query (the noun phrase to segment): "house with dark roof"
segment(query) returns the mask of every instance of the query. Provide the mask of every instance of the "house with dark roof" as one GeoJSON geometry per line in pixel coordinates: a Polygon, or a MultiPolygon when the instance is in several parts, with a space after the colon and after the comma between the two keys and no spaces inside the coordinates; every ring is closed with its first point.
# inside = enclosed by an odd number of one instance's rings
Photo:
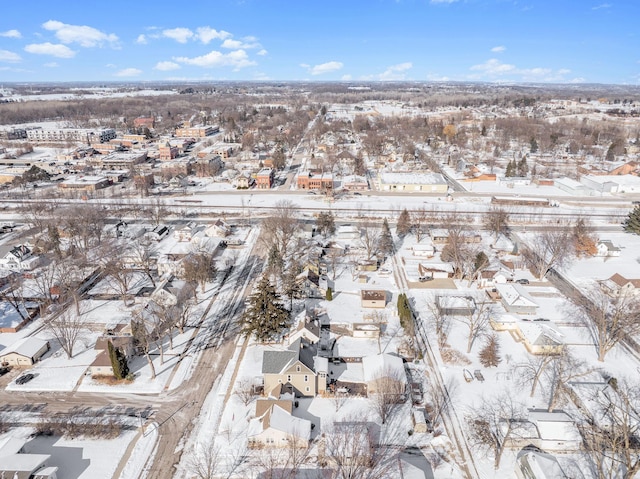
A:
{"type": "Polygon", "coordinates": [[[603,290],[611,296],[616,297],[623,295],[634,295],[640,292],[640,279],[628,279],[617,273],[600,283],[603,290]]]}
{"type": "Polygon", "coordinates": [[[263,352],[263,359],[262,370],[265,394],[269,395],[271,391],[284,385],[292,387],[296,395],[312,397],[319,393],[325,393],[327,385],[328,359],[317,355],[317,346],[306,339],[300,337],[285,350],[267,350],[263,352]]]}

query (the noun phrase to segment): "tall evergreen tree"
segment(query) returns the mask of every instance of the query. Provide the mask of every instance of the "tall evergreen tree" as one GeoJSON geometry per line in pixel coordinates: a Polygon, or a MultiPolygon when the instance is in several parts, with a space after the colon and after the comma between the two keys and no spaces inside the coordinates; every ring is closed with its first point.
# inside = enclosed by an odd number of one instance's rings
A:
{"type": "Polygon", "coordinates": [[[536,153],[538,150],[538,144],[536,139],[534,138],[536,137],[532,137],[530,141],[530,152],[532,153],[536,153]]]}
{"type": "Polygon", "coordinates": [[[410,214],[406,208],[404,208],[398,218],[396,227],[396,231],[397,235],[401,238],[405,236],[410,232],[412,227],[410,214]]]}
{"type": "Polygon", "coordinates": [[[528,172],[528,168],[526,155],[525,154],[517,165],[517,176],[524,177],[526,176],[528,172]]]}
{"type": "Polygon", "coordinates": [[[126,378],[129,373],[129,370],[127,362],[126,357],[120,348],[116,348],[111,341],[107,341],[108,353],[112,367],[115,378],[119,380],[126,378]]]}
{"type": "Polygon", "coordinates": [[[271,341],[280,337],[284,331],[289,326],[290,318],[289,312],[281,302],[281,298],[267,276],[262,277],[257,286],[256,291],[250,298],[248,307],[244,314],[244,322],[243,333],[247,336],[253,335],[258,341],[263,342],[271,341]]]}
{"type": "Polygon", "coordinates": [[[629,214],[623,225],[624,231],[636,234],[640,234],[640,205],[636,205],[632,211],[629,214]]]}
{"type": "Polygon", "coordinates": [[[392,254],[394,250],[394,243],[393,238],[387,219],[385,218],[383,223],[382,232],[381,230],[378,246],[379,251],[386,256],[392,254]]]}

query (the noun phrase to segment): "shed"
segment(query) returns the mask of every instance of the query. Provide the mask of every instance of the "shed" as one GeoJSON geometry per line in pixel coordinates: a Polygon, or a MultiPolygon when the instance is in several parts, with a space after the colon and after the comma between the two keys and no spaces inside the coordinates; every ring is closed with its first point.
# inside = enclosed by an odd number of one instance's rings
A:
{"type": "Polygon", "coordinates": [[[26,337],[12,344],[0,352],[0,363],[15,366],[31,366],[43,356],[51,348],[48,341],[33,337],[26,337]]]}
{"type": "Polygon", "coordinates": [[[501,302],[505,309],[508,313],[523,314],[535,314],[539,305],[533,300],[533,299],[525,290],[521,285],[512,283],[507,283],[505,284],[496,284],[495,287],[501,297],[501,302]]]}
{"type": "Polygon", "coordinates": [[[386,290],[361,290],[361,306],[364,308],[384,308],[386,305],[386,290]]]}

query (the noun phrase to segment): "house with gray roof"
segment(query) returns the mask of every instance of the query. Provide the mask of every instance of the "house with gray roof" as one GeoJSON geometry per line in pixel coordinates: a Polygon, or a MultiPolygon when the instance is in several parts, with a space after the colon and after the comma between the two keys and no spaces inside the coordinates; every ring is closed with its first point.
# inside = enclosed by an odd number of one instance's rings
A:
{"type": "Polygon", "coordinates": [[[262,372],[264,381],[264,390],[267,395],[274,389],[282,385],[291,386],[297,396],[313,396],[326,390],[327,382],[328,363],[326,358],[317,357],[317,344],[313,344],[305,338],[301,337],[296,340],[285,350],[268,350],[263,352],[262,372]]]}

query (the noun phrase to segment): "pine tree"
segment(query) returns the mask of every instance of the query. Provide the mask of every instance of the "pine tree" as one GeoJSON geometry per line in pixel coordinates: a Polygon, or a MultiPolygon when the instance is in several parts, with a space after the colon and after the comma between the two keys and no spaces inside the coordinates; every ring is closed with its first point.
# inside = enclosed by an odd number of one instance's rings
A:
{"type": "Polygon", "coordinates": [[[528,168],[526,155],[525,154],[517,165],[517,176],[524,177],[526,176],[528,172],[528,168]]]}
{"type": "Polygon", "coordinates": [[[317,218],[316,225],[318,232],[324,236],[331,235],[335,232],[335,225],[334,216],[332,212],[320,212],[317,218]]]}
{"type": "Polygon", "coordinates": [[[513,160],[508,162],[505,172],[505,177],[511,177],[515,176],[515,161],[513,160]]]}
{"type": "Polygon", "coordinates": [[[248,307],[244,314],[244,322],[243,333],[247,336],[253,335],[258,341],[263,342],[271,341],[277,339],[289,325],[290,313],[282,303],[280,296],[269,280],[268,276],[264,275],[257,285],[256,292],[250,297],[248,307]]]}
{"type": "Polygon", "coordinates": [[[401,239],[405,236],[411,231],[412,227],[410,214],[406,208],[404,208],[398,218],[396,228],[396,233],[401,239]]]}
{"type": "Polygon", "coordinates": [[[535,138],[533,136],[530,141],[530,152],[532,153],[536,153],[538,150],[538,144],[535,138]]]}
{"type": "Polygon", "coordinates": [[[624,231],[636,234],[640,234],[640,205],[636,205],[632,211],[629,214],[623,225],[624,231]]]}
{"type": "Polygon", "coordinates": [[[108,353],[112,367],[115,378],[119,380],[126,378],[129,373],[129,370],[127,362],[126,357],[120,348],[116,348],[111,341],[107,342],[108,353]]]}
{"type": "Polygon", "coordinates": [[[385,217],[383,224],[382,231],[380,235],[378,246],[379,251],[386,256],[392,254],[394,250],[394,244],[392,234],[387,220],[385,217]]]}
{"type": "Polygon", "coordinates": [[[497,335],[491,334],[487,339],[483,347],[479,353],[479,359],[481,363],[484,367],[497,367],[501,361],[500,351],[500,347],[497,335]]]}

